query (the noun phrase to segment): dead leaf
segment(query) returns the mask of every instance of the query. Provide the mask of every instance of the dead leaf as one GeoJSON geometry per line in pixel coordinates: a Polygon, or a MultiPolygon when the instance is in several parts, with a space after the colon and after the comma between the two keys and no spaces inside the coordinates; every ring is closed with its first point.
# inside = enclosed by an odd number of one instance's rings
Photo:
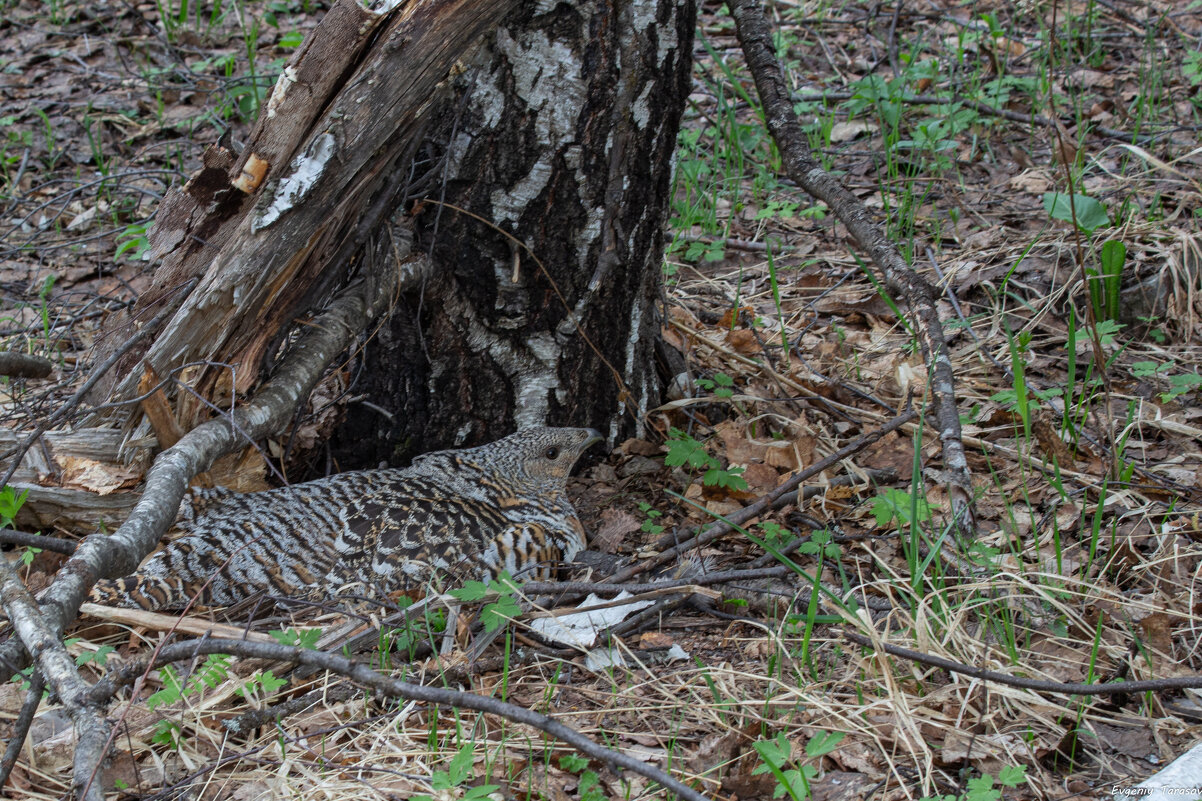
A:
{"type": "Polygon", "coordinates": [[[779,473],[775,468],[766,464],[756,463],[749,463],[745,467],[742,475],[751,490],[756,493],[764,493],[775,489],[779,481],[779,473]]]}
{"type": "Polygon", "coordinates": [[[643,633],[640,638],[640,647],[646,649],[663,649],[670,648],[675,642],[672,637],[662,632],[656,631],[649,631],[643,633]]]}
{"type": "Polygon", "coordinates": [[[1073,453],[1069,447],[1063,440],[1046,418],[1038,415],[1032,422],[1032,430],[1049,463],[1054,458],[1063,468],[1071,468],[1074,463],[1073,453]]]}
{"type": "Polygon", "coordinates": [[[755,354],[760,352],[760,346],[755,337],[754,332],[749,329],[737,329],[729,331],[725,339],[732,349],[738,353],[745,355],[755,354]]]}
{"type": "Polygon", "coordinates": [[[839,121],[832,125],[829,136],[830,142],[846,142],[854,140],[864,134],[875,133],[878,129],[877,125],[866,120],[839,121]]]}
{"type": "Polygon", "coordinates": [[[658,456],[661,452],[661,448],[658,444],[644,440],[635,438],[631,438],[620,444],[617,449],[620,453],[628,455],[635,455],[647,457],[653,457],[658,456]]]}
{"type": "Polygon", "coordinates": [[[641,522],[628,512],[618,509],[609,508],[602,511],[601,516],[601,523],[591,540],[591,547],[603,553],[615,553],[621,545],[627,535],[641,528],[641,522]]]}

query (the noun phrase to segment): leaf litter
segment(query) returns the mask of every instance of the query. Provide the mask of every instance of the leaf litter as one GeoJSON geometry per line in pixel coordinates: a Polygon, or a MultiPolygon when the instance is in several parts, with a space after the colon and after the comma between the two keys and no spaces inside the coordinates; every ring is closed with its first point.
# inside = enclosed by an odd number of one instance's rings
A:
{"type": "MultiPolygon", "coordinates": [[[[1058,681],[1102,681],[1197,674],[1200,465],[1198,286],[1202,198],[1196,137],[1199,73],[1184,44],[1200,33],[1196,15],[1133,6],[1045,5],[1024,16],[1007,4],[935,4],[875,16],[867,4],[775,3],[782,57],[816,153],[913,249],[907,254],[945,293],[939,308],[952,341],[960,412],[979,494],[980,539],[960,546],[980,569],[963,572],[933,556],[944,510],[932,433],[908,426],[816,478],[809,489],[747,529],[778,551],[800,537],[789,558],[854,610],[836,606],[808,578],[752,580],[725,587],[718,603],[681,604],[612,639],[623,660],[602,677],[584,669],[580,653],[539,649],[519,621],[508,663],[491,655],[473,667],[446,655],[393,667],[431,679],[438,671],[481,693],[501,693],[656,762],[681,766],[715,797],[770,798],[779,787],[755,744],[774,743],[787,771],[812,766],[814,797],[916,798],[967,792],[968,781],[1022,766],[1027,777],[1004,795],[1101,797],[1150,775],[1194,744],[1201,710],[1190,692],[1101,698],[1015,690],[914,664],[842,641],[840,626],[977,667],[1058,681]],[[1087,233],[1046,210],[1052,193],[1089,195],[1106,211],[1106,223],[1087,233]],[[1082,257],[1091,283],[1118,300],[1118,320],[1098,320],[1099,370],[1086,306],[1098,304],[1080,284],[1082,257]],[[1097,266],[1106,239],[1126,247],[1121,281],[1108,287],[1097,266]],[[805,745],[831,731],[845,735],[826,755],[809,758],[805,745]],[[974,98],[999,112],[965,114],[974,98]],[[690,660],[657,660],[676,647],[690,660]],[[1095,131],[1128,130],[1126,142],[1095,131]],[[1053,102],[1036,89],[1046,75],[1053,102]]],[[[629,442],[573,483],[589,531],[601,531],[612,555],[644,558],[717,515],[726,515],[891,416],[911,390],[922,407],[926,376],[897,307],[865,275],[843,229],[786,182],[753,107],[732,97],[755,98],[726,14],[706,3],[700,19],[700,54],[681,147],[682,176],[702,161],[713,183],[679,181],[665,274],[664,338],[681,357],[646,438],[629,442]],[[745,480],[709,482],[695,464],[667,465],[676,429],[706,468],[745,480]]],[[[97,321],[128,306],[151,278],[132,250],[113,260],[118,243],[135,238],[167,186],[188,174],[220,129],[205,122],[218,107],[241,132],[249,120],[238,104],[254,91],[218,70],[245,50],[241,26],[185,26],[172,44],[154,6],[90,6],[9,4],[2,86],[6,107],[0,270],[8,347],[56,356],[56,392],[6,389],[7,427],[46,417],[91,362],[97,321]]],[[[246,710],[235,690],[262,668],[234,661],[227,689],[207,689],[153,714],[137,699],[107,780],[134,795],[181,783],[212,799],[318,792],[328,797],[404,797],[427,790],[434,771],[445,770],[467,730],[477,749],[470,772],[519,795],[577,799],[590,785],[610,796],[637,796],[646,786],[594,764],[595,785],[543,754],[566,755],[496,718],[361,699],[333,677],[292,678],[283,693],[313,702],[254,734],[234,739],[222,724],[246,710]],[[177,748],[156,740],[165,720],[179,725],[177,748]]],[[[20,798],[56,798],[69,787],[70,739],[49,728],[11,778],[20,798]]],[[[85,643],[115,643],[120,659],[144,652],[163,635],[151,626],[87,621],[70,633],[85,643]]],[[[44,480],[120,495],[143,468],[95,459],[44,480]]],[[[733,535],[707,546],[682,569],[689,575],[744,566],[765,556],[752,538],[733,535]]],[[[320,12],[294,8],[288,24],[304,31],[320,12]]],[[[20,706],[16,683],[0,688],[5,710],[20,706]]],[[[334,626],[335,616],[269,625],[334,626]]],[[[287,33],[263,26],[265,52],[287,33]]]]}

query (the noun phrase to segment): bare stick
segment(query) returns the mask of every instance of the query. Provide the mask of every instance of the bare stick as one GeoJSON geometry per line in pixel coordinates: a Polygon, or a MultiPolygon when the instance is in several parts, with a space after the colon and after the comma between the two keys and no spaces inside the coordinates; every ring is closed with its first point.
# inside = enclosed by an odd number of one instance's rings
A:
{"type": "Polygon", "coordinates": [[[727,0],[741,45],[761,99],[768,128],[781,153],[787,173],[808,193],[826,203],[877,265],[890,289],[901,294],[915,320],[914,330],[923,350],[943,453],[944,477],[950,498],[953,524],[968,539],[975,537],[975,518],[971,476],[964,450],[955,393],[951,357],[935,304],[936,292],[905,261],[863,204],[813,160],[796,116],[774,48],[770,30],[758,0],[727,0]]]}
{"type": "Polygon", "coordinates": [[[40,534],[8,529],[0,529],[0,543],[31,547],[52,551],[69,555],[74,553],[79,544],[74,541],[40,534]]]}
{"type": "Polygon", "coordinates": [[[139,662],[124,666],[109,674],[92,689],[91,702],[100,703],[108,700],[119,686],[160,665],[201,655],[226,654],[247,658],[275,660],[313,667],[345,676],[365,687],[390,696],[437,705],[473,710],[498,716],[533,727],[573,747],[581,753],[620,769],[626,769],[659,783],[687,801],[707,801],[707,797],[667,773],[632,756],[606,748],[572,728],[534,711],[477,694],[413,684],[382,675],[366,666],[337,655],[273,643],[262,643],[224,639],[205,639],[168,645],[162,648],[153,662],[139,662]]]}
{"type": "Polygon", "coordinates": [[[297,404],[305,399],[327,365],[363,327],[388,305],[399,283],[420,281],[430,263],[423,258],[387,270],[381,277],[352,285],[332,303],[316,324],[307,327],[274,377],[263,386],[253,402],[226,418],[214,420],[197,427],[157,458],[147,477],[145,491],[126,522],[112,535],[92,535],[84,540],[40,599],[40,609],[10,568],[3,568],[13,579],[0,585],[4,605],[19,637],[0,646],[0,664],[15,669],[23,663],[26,650],[34,658],[76,721],[80,739],[74,766],[76,790],[83,798],[99,798],[99,786],[93,779],[110,742],[110,728],[99,711],[77,700],[87,689],[58,638],[68,622],[74,619],[89,589],[102,576],[127,574],[152,550],[173,520],[190,479],[211,465],[213,460],[240,445],[244,437],[256,438],[273,432],[291,417],[297,404]]]}
{"type": "Polygon", "coordinates": [[[89,695],[92,688],[82,679],[72,658],[59,638],[59,633],[48,626],[35,601],[7,559],[0,559],[0,601],[11,623],[48,684],[53,688],[71,718],[78,736],[75,754],[74,789],[76,797],[84,801],[103,801],[103,794],[98,783],[91,780],[92,775],[106,753],[111,726],[104,716],[99,704],[92,702],[89,695]]]}
{"type": "Polygon", "coordinates": [[[0,758],[0,791],[2,791],[19,757],[23,745],[32,725],[33,719],[42,699],[45,683],[41,673],[35,670],[30,679],[28,693],[16,720],[13,725],[12,733],[2,758],[0,758]]]}
{"type": "Polygon", "coordinates": [[[977,668],[940,657],[885,643],[875,643],[868,637],[855,633],[844,631],[843,638],[868,648],[882,649],[887,653],[920,663],[976,678],[1009,686],[1043,692],[1085,695],[1106,695],[1155,691],[1202,688],[1202,675],[1181,676],[1162,679],[1125,681],[1100,684],[1092,683],[1065,683],[1017,677],[1008,674],[977,668]]]}

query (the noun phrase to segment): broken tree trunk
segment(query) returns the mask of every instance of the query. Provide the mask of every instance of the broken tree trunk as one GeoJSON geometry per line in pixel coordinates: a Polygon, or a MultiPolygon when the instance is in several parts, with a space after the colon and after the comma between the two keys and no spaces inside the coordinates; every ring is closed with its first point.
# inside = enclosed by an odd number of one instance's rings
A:
{"type": "MultiPolygon", "coordinates": [[[[421,290],[398,299],[391,323],[371,342],[357,397],[370,399],[342,430],[343,467],[405,457],[394,445],[403,441],[412,452],[485,440],[545,420],[629,429],[659,397],[653,350],[659,331],[655,299],[675,137],[689,79],[694,6],[685,1],[521,5],[513,0],[417,0],[379,13],[339,0],[284,70],[244,151],[210,147],[203,170],[165,201],[151,238],[151,254],[164,260],[135,314],[149,316],[195,276],[199,282],[147,349],[127,359],[114,395],[133,399],[144,376],[174,378],[187,368],[189,385],[220,406],[252,387],[298,318],[360,266],[362,246],[393,213],[412,210],[418,250],[431,253],[435,277],[421,290]]],[[[183,432],[202,420],[179,420],[183,432]]]]}

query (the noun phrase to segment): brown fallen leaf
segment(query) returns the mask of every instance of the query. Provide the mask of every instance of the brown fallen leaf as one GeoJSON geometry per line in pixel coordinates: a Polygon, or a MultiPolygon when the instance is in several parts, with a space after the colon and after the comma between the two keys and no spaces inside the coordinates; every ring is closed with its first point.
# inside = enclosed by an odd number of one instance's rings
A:
{"type": "Polygon", "coordinates": [[[760,346],[755,337],[754,333],[749,329],[736,329],[728,332],[726,339],[731,348],[738,353],[745,355],[757,353],[760,351],[760,346]]]}
{"type": "Polygon", "coordinates": [[[629,534],[640,529],[642,524],[638,519],[628,512],[618,509],[609,508],[602,511],[600,524],[590,542],[591,549],[606,553],[615,553],[629,534]]]}

